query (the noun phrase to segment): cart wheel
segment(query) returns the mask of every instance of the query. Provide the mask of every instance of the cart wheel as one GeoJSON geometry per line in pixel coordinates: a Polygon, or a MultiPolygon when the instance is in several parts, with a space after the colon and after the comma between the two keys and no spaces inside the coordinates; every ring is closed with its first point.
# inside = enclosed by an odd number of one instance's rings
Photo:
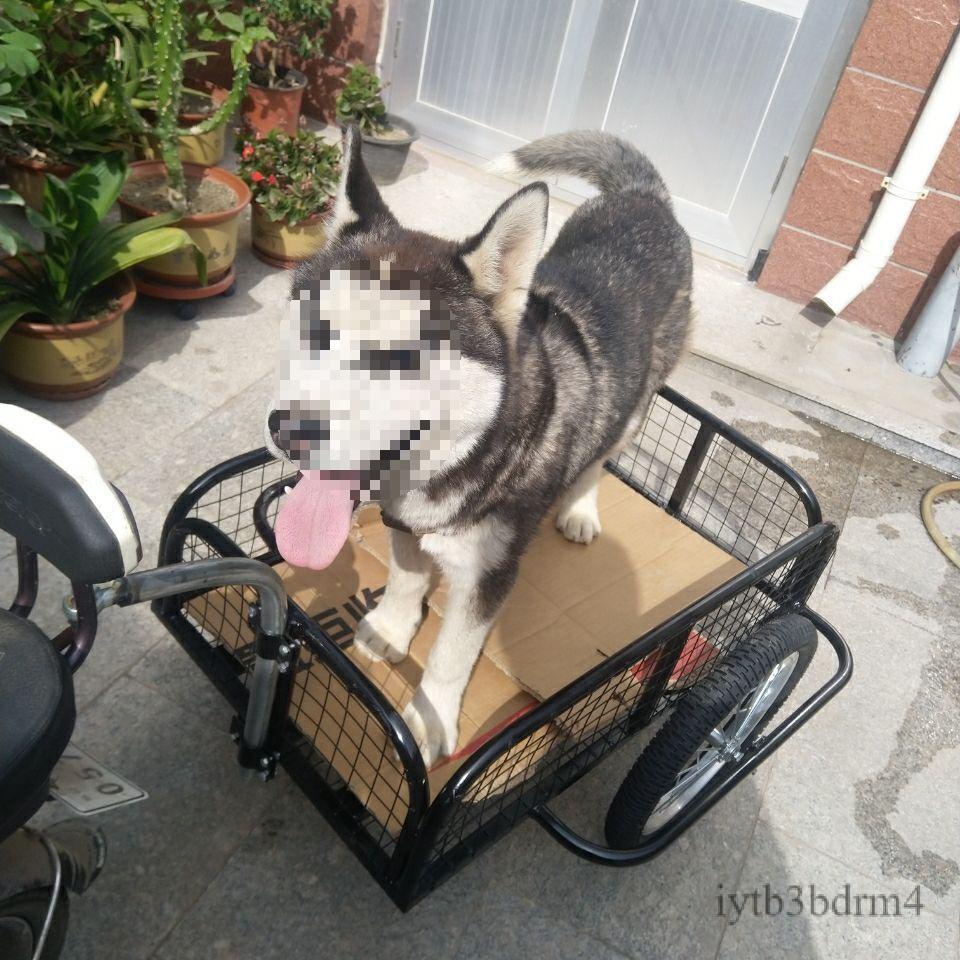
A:
{"type": "Polygon", "coordinates": [[[194,319],[197,315],[199,310],[198,305],[193,301],[183,300],[173,302],[173,313],[179,320],[186,321],[194,319]]]}
{"type": "Polygon", "coordinates": [[[229,286],[220,292],[219,296],[224,298],[228,298],[232,297],[236,293],[237,287],[237,281],[234,279],[229,286]]]}
{"type": "Polygon", "coordinates": [[[608,843],[619,850],[637,847],[644,837],[664,827],[694,800],[728,763],[737,763],[794,689],[813,658],[817,644],[817,633],[811,621],[792,613],[764,625],[733,648],[725,660],[685,694],[668,720],[653,738],[624,779],[607,812],[605,831],[608,843]]]}

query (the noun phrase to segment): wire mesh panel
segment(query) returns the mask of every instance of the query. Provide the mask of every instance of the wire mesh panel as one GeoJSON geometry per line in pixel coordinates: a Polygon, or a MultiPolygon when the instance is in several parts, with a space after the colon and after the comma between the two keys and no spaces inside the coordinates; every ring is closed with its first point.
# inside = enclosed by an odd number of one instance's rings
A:
{"type": "Polygon", "coordinates": [[[524,737],[517,745],[484,763],[483,767],[461,784],[455,796],[440,798],[448,802],[424,867],[422,883],[427,890],[453,871],[466,855],[491,842],[541,804],[549,800],[637,730],[652,722],[727,658],[731,649],[765,622],[805,601],[835,549],[836,530],[826,525],[812,532],[801,550],[787,550],[772,569],[747,580],[753,579],[709,612],[698,617],[653,630],[615,660],[595,670],[596,679],[583,678],[583,692],[559,694],[542,706],[550,718],[524,737]],[[506,782],[514,786],[506,792],[491,789],[506,782]],[[630,656],[630,649],[639,651],[636,660],[630,656]]]}

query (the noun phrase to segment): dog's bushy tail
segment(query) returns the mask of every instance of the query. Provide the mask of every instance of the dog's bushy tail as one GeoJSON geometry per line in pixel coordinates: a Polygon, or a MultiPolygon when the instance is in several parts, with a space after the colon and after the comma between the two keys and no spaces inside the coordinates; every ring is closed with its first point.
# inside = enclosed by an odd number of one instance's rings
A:
{"type": "Polygon", "coordinates": [[[656,197],[669,204],[669,192],[664,181],[648,158],[639,150],[621,138],[604,131],[584,130],[549,135],[531,142],[493,161],[489,168],[493,172],[509,176],[538,175],[575,175],[594,185],[603,193],[612,193],[626,190],[636,190],[656,197]]]}

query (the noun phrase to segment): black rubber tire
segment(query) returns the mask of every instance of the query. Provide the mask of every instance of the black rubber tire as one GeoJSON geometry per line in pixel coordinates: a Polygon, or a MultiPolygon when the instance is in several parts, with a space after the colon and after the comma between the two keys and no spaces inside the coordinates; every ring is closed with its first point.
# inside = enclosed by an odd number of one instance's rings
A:
{"type": "MultiPolygon", "coordinates": [[[[47,888],[32,891],[16,896],[0,904],[0,917],[15,917],[26,922],[32,928],[34,944],[42,931],[50,901],[51,890],[47,888]]],[[[60,956],[66,937],[69,918],[69,899],[66,889],[61,889],[49,932],[41,956],[41,960],[55,960],[60,956]]],[[[4,957],[4,960],[21,960],[20,957],[4,957]]],[[[29,960],[34,948],[22,959],[29,960]]]]}
{"type": "Polygon", "coordinates": [[[233,280],[230,285],[218,295],[224,298],[229,298],[235,295],[237,288],[237,281],[233,280]]]}
{"type": "Polygon", "coordinates": [[[642,844],[644,826],[662,796],[674,786],[678,776],[715,727],[783,660],[795,652],[799,654],[797,663],[785,686],[740,748],[747,748],[754,742],[797,685],[813,658],[817,644],[817,632],[810,620],[796,614],[789,614],[762,626],[732,649],[723,662],[685,693],[672,714],[649,743],[624,779],[609,807],[605,825],[605,834],[609,845],[617,849],[632,849],[642,844]]]}

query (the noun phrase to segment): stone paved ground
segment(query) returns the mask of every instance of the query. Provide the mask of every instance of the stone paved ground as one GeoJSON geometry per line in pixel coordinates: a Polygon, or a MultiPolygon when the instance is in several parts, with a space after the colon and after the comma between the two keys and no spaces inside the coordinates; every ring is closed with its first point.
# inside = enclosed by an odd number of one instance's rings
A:
{"type": "MultiPolygon", "coordinates": [[[[406,915],[400,915],[284,775],[267,786],[241,777],[226,733],[230,712],[145,608],[107,611],[91,660],[78,675],[77,743],[148,790],[149,800],[103,817],[110,843],[109,863],[95,886],[73,905],[67,960],[330,958],[599,958],[754,957],[957,958],[960,905],[960,670],[956,639],[960,616],[960,576],[932,545],[919,520],[919,497],[940,475],[721,382],[688,363],[675,376],[674,385],[763,443],[806,475],[822,499],[827,518],[844,525],[840,548],[813,604],[840,628],[853,648],[857,669],[849,687],[775,756],[660,857],[645,866],[617,872],[580,861],[556,846],[533,822],[524,825],[406,915]],[[919,884],[922,913],[885,918],[842,916],[718,917],[717,894],[769,889],[786,897],[791,884],[814,885],[818,893],[898,894],[903,899],[919,884]]],[[[258,444],[272,360],[272,341],[288,278],[268,270],[243,252],[238,295],[210,303],[194,323],[177,322],[162,305],[142,303],[128,321],[125,362],[113,387],[98,397],[67,405],[33,402],[0,387],[0,400],[24,403],[66,427],[93,450],[135,507],[149,558],[154,556],[163,514],[180,488],[203,468],[258,444]]],[[[604,808],[637,751],[628,747],[558,800],[558,809],[579,828],[599,838],[604,808]]],[[[37,616],[42,626],[58,630],[63,582],[48,574],[37,616]]],[[[420,225],[417,177],[392,189],[391,202],[420,225]]],[[[481,220],[494,199],[480,196],[459,232],[481,220]]],[[[960,511],[947,504],[939,513],[944,526],[960,531],[960,511]]],[[[814,663],[807,685],[830,673],[826,651],[814,663]]],[[[15,573],[7,541],[0,552],[6,583],[15,573]]],[[[439,174],[433,194],[448,189],[439,174]]]]}

